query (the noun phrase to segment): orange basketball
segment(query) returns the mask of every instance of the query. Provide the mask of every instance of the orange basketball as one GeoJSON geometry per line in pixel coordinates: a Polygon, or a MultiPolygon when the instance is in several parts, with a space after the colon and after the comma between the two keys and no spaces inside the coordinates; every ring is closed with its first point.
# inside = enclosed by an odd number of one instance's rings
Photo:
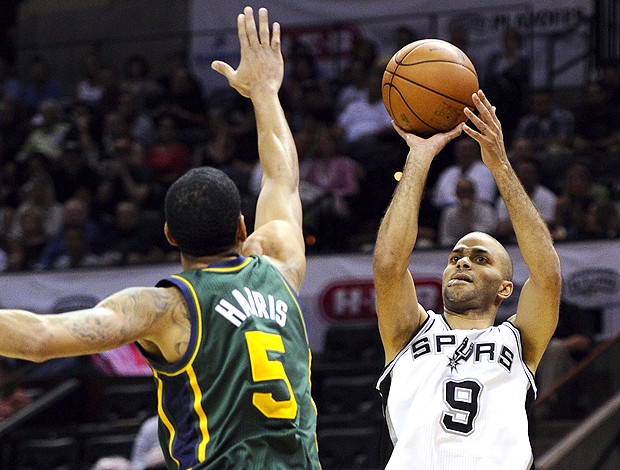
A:
{"type": "Polygon", "coordinates": [[[423,39],[408,44],[394,54],[387,65],[382,79],[382,98],[388,112],[396,124],[407,131],[425,137],[454,128],[458,124],[467,120],[463,111],[464,107],[474,108],[471,96],[477,91],[479,86],[477,73],[471,61],[464,52],[450,43],[439,39],[423,39]]]}

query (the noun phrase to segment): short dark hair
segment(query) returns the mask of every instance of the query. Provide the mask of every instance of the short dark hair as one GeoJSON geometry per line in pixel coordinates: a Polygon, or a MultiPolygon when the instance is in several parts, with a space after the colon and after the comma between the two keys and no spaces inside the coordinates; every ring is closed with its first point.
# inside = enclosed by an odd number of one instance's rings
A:
{"type": "Polygon", "coordinates": [[[169,232],[181,251],[193,256],[204,256],[220,253],[234,246],[236,242],[237,222],[241,212],[240,207],[240,192],[230,177],[220,170],[210,167],[192,168],[173,183],[168,190],[165,199],[165,215],[169,232]]]}

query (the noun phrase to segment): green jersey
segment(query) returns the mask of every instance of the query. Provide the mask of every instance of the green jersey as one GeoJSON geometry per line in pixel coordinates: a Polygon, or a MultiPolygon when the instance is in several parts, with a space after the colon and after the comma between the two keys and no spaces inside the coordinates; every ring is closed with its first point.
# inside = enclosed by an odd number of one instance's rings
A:
{"type": "Polygon", "coordinates": [[[189,345],[183,358],[175,364],[161,364],[149,359],[157,389],[160,440],[169,469],[320,469],[316,441],[316,409],[311,397],[310,376],[310,351],[299,299],[275,267],[262,257],[241,257],[202,269],[186,271],[159,281],[158,286],[175,286],[181,290],[189,306],[191,326],[189,345]]]}

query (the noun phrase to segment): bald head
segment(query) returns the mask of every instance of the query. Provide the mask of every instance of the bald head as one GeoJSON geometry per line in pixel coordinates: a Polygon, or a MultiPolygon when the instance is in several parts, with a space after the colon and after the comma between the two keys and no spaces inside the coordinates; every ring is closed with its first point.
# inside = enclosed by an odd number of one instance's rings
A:
{"type": "Polygon", "coordinates": [[[499,241],[489,234],[482,232],[472,232],[462,237],[456,244],[455,247],[466,245],[467,246],[476,246],[484,248],[487,250],[499,261],[502,274],[505,279],[512,281],[513,273],[513,265],[511,257],[503,245],[499,241]]]}

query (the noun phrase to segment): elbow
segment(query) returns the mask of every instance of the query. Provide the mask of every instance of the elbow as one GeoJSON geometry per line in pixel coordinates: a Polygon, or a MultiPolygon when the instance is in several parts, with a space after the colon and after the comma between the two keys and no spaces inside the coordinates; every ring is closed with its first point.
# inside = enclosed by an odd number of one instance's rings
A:
{"type": "Polygon", "coordinates": [[[374,254],[373,261],[373,271],[376,277],[386,278],[395,276],[395,274],[400,273],[407,269],[409,265],[409,258],[393,252],[385,248],[377,247],[374,254]]]}
{"type": "Polygon", "coordinates": [[[539,282],[547,292],[557,292],[559,297],[561,292],[562,284],[561,264],[559,258],[557,255],[546,263],[542,270],[540,270],[539,282]]]}
{"type": "Polygon", "coordinates": [[[20,354],[21,358],[34,362],[40,363],[55,358],[50,349],[50,345],[52,344],[52,334],[47,326],[44,322],[40,322],[31,328],[28,334],[21,343],[20,347],[21,349],[20,354]]]}

